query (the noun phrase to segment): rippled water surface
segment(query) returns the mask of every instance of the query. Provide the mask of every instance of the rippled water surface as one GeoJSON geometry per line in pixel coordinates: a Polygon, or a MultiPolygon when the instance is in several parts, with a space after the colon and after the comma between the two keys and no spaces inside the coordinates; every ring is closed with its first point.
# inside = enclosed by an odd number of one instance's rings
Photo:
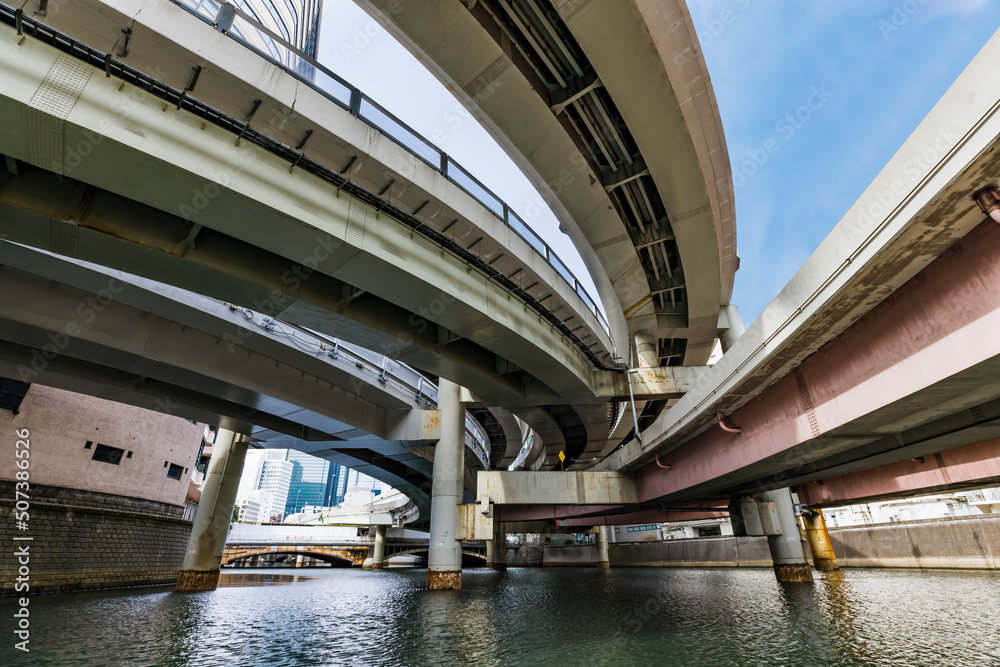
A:
{"type": "Polygon", "coordinates": [[[1000,665],[1000,574],[984,572],[849,570],[840,575],[819,575],[815,585],[777,585],[769,569],[569,569],[466,570],[462,592],[425,592],[423,570],[299,570],[309,579],[224,574],[225,586],[208,594],[176,594],[163,588],[36,596],[31,601],[31,655],[12,651],[11,598],[0,600],[4,631],[0,665],[175,665],[722,665],[1000,665]]]}

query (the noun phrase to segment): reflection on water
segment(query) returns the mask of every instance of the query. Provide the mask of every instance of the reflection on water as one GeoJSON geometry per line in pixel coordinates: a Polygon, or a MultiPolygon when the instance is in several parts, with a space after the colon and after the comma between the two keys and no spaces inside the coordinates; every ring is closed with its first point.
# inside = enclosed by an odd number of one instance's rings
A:
{"type": "Polygon", "coordinates": [[[243,572],[232,572],[222,571],[218,584],[219,588],[228,587],[244,587],[286,585],[312,579],[309,575],[290,574],[243,572]]]}
{"type": "Polygon", "coordinates": [[[314,569],[303,574],[274,571],[225,573],[222,588],[210,593],[177,595],[168,588],[37,596],[31,599],[32,653],[27,656],[13,652],[9,622],[13,601],[0,600],[4,644],[0,646],[0,665],[161,665],[181,667],[197,665],[749,665],[1000,665],[1000,572],[856,570],[818,575],[815,585],[778,585],[769,569],[566,569],[467,570],[462,591],[430,593],[424,590],[425,571],[401,569],[379,571],[314,569]]]}

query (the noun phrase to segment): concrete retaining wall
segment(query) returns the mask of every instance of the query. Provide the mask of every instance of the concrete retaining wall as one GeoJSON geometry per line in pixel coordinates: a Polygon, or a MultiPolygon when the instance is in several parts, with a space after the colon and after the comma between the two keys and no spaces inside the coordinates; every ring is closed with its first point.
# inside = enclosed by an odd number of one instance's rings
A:
{"type": "Polygon", "coordinates": [[[521,546],[514,548],[508,548],[507,557],[507,563],[508,567],[541,567],[543,564],[543,554],[544,550],[542,546],[521,546]]]}
{"type": "Polygon", "coordinates": [[[12,482],[0,481],[0,543],[9,546],[0,551],[0,595],[126,587],[175,583],[184,555],[192,523],[181,519],[184,508],[152,501],[58,487],[31,485],[28,527],[26,531],[16,530],[14,516],[15,489],[12,482]],[[29,590],[15,590],[20,565],[12,545],[27,544],[29,549],[29,590]],[[14,536],[31,536],[31,542],[13,542],[14,536]]]}
{"type": "Polygon", "coordinates": [[[543,560],[542,564],[546,567],[559,566],[589,566],[597,563],[597,545],[564,545],[562,546],[550,546],[544,547],[543,560]]]}
{"type": "Polygon", "coordinates": [[[830,529],[831,540],[841,567],[893,567],[916,568],[991,569],[1000,569],[1000,514],[975,516],[830,529]]]}
{"type": "MultiPolygon", "coordinates": [[[[1000,569],[1000,515],[982,515],[973,517],[966,517],[829,529],[839,565],[846,567],[946,568],[955,569],[1000,569]]],[[[609,545],[611,566],[667,566],[770,567],[772,563],[765,537],[725,537],[609,545]]],[[[544,564],[549,565],[548,549],[544,564]]]]}
{"type": "Polygon", "coordinates": [[[716,537],[682,540],[622,543],[609,545],[609,555],[612,566],[655,566],[726,567],[770,567],[772,563],[766,537],[716,537]]]}

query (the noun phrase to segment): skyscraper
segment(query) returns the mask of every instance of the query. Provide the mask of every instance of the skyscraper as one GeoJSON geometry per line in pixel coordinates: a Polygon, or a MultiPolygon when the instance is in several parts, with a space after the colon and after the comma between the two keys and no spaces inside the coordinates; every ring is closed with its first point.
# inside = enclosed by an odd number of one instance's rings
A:
{"type": "Polygon", "coordinates": [[[286,460],[292,467],[291,478],[284,510],[285,516],[298,512],[305,506],[332,506],[332,492],[335,488],[334,478],[338,465],[311,455],[294,450],[284,450],[286,460]]]}
{"type": "Polygon", "coordinates": [[[237,502],[253,499],[260,506],[256,521],[269,522],[272,518],[283,516],[293,471],[293,464],[285,459],[285,450],[250,450],[247,455],[237,495],[237,502]]]}
{"type": "MultiPolygon", "coordinates": [[[[322,7],[321,0],[236,0],[232,3],[245,16],[280,39],[275,39],[242,17],[237,17],[229,30],[231,34],[268,57],[311,80],[314,74],[314,68],[289,50],[280,41],[287,42],[313,59],[317,52],[319,27],[322,7]]],[[[213,22],[218,16],[220,5],[219,0],[180,0],[190,9],[213,22]]]]}

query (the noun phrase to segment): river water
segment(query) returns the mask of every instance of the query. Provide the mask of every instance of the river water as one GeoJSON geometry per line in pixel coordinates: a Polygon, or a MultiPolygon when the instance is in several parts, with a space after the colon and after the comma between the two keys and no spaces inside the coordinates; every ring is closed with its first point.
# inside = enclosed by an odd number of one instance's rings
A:
{"type": "Polygon", "coordinates": [[[852,570],[818,576],[815,585],[778,585],[769,569],[520,569],[499,573],[483,569],[465,570],[463,591],[430,593],[424,590],[424,569],[359,570],[323,569],[276,570],[224,573],[223,586],[211,593],[180,594],[161,588],[36,596],[31,599],[31,654],[14,652],[10,619],[15,606],[10,598],[0,600],[4,631],[0,666],[43,665],[100,667],[106,665],[192,666],[395,665],[717,665],[721,666],[794,665],[1000,665],[1000,573],[961,571],[852,570]]]}

